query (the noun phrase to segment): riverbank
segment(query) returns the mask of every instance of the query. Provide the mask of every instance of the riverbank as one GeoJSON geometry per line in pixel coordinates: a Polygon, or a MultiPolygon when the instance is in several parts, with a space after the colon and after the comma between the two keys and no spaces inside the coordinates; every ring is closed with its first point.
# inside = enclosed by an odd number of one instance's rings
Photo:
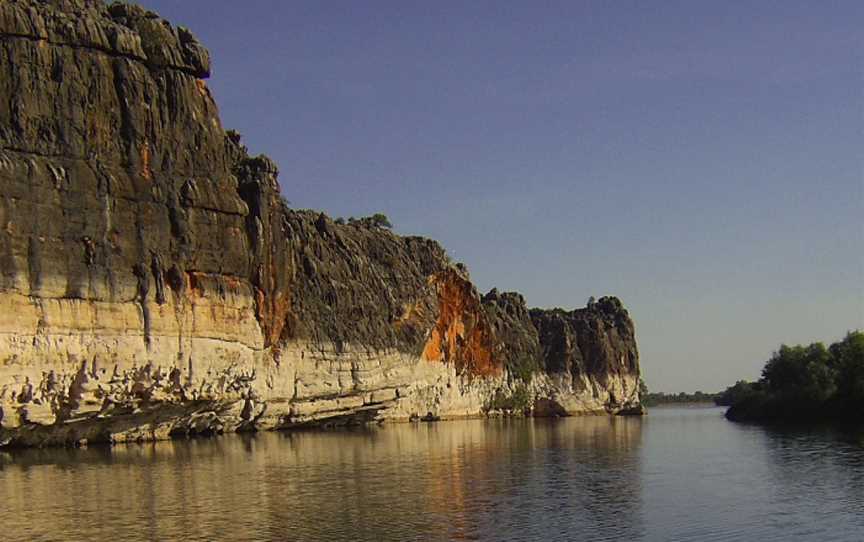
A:
{"type": "Polygon", "coordinates": [[[808,345],[781,346],[766,363],[762,371],[762,378],[757,382],[739,381],[721,394],[721,401],[730,405],[725,417],[731,421],[767,423],[820,423],[864,424],[864,333],[856,331],[847,334],[845,338],[826,347],[823,343],[815,342],[808,345]]]}

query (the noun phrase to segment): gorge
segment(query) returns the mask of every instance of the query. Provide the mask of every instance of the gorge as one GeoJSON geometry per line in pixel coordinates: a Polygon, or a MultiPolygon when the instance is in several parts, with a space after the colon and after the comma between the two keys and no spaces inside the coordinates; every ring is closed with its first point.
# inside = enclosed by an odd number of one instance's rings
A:
{"type": "Polygon", "coordinates": [[[396,420],[468,417],[500,412],[525,412],[534,416],[640,413],[638,353],[633,322],[618,298],[604,297],[580,310],[529,310],[518,293],[478,293],[463,265],[451,261],[439,243],[420,237],[400,236],[371,222],[339,223],[320,212],[291,209],[280,195],[277,165],[264,156],[250,156],[236,133],[224,130],[206,81],[210,71],[209,53],[190,32],[134,5],[88,0],[10,0],[0,6],[0,212],[0,446],[20,446],[149,440],[173,436],[396,420]]]}

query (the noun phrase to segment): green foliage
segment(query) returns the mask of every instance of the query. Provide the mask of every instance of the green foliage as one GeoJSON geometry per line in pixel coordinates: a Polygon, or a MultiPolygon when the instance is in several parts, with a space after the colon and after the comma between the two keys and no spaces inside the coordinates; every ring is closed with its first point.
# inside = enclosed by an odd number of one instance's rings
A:
{"type": "Polygon", "coordinates": [[[852,402],[864,406],[864,333],[857,331],[848,334],[844,340],[831,346],[830,350],[837,377],[836,388],[836,394],[839,399],[852,402]]]}
{"type": "Polygon", "coordinates": [[[510,373],[513,377],[524,382],[530,382],[534,373],[540,370],[539,365],[537,361],[527,356],[524,356],[515,360],[507,359],[507,366],[510,373]]]}
{"type": "Polygon", "coordinates": [[[829,353],[823,344],[818,342],[805,346],[790,346],[782,345],[779,349],[766,364],[762,372],[762,380],[768,393],[792,396],[800,400],[822,402],[835,393],[836,371],[833,369],[829,353]]]}
{"type": "Polygon", "coordinates": [[[827,348],[821,343],[792,346],[783,345],[766,363],[759,383],[739,382],[721,394],[725,401],[717,403],[731,405],[726,417],[737,420],[755,420],[846,419],[860,422],[864,406],[864,333],[857,331],[848,333],[844,339],[827,348]]]}
{"type": "Polygon", "coordinates": [[[377,213],[369,217],[372,226],[390,229],[393,227],[387,216],[381,213],[377,213]]]}
{"type": "Polygon", "coordinates": [[[388,229],[392,229],[393,225],[389,220],[387,216],[382,213],[376,213],[370,216],[364,217],[358,219],[352,216],[348,218],[348,224],[364,226],[365,227],[372,227],[388,229]]]}
{"type": "Polygon", "coordinates": [[[529,408],[530,404],[530,394],[527,387],[524,383],[520,383],[511,391],[501,389],[497,390],[490,403],[486,409],[490,411],[501,411],[514,413],[523,412],[529,408]]]}
{"type": "Polygon", "coordinates": [[[342,217],[338,217],[340,218],[336,218],[334,222],[339,225],[344,225],[346,222],[344,218],[342,217]]]}
{"type": "Polygon", "coordinates": [[[715,403],[719,406],[730,406],[735,403],[742,401],[755,394],[761,392],[761,384],[749,382],[743,380],[739,380],[734,385],[729,387],[718,395],[715,399],[715,403]]]}

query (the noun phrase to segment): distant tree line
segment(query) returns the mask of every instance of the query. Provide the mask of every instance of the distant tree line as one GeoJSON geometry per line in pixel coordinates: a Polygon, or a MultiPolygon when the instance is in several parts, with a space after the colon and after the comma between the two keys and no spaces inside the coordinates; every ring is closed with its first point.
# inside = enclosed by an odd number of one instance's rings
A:
{"type": "Polygon", "coordinates": [[[714,393],[705,393],[701,391],[697,391],[693,393],[678,392],[678,393],[651,392],[641,395],[641,401],[644,406],[649,407],[666,404],[706,403],[710,403],[714,402],[718,394],[714,393]]]}
{"type": "Polygon", "coordinates": [[[799,421],[832,420],[864,423],[864,333],[857,331],[848,333],[844,339],[826,347],[820,342],[804,345],[790,346],[782,345],[765,364],[759,382],[740,381],[728,388],[717,397],[717,404],[730,407],[726,414],[728,419],[738,421],[799,421]]]}

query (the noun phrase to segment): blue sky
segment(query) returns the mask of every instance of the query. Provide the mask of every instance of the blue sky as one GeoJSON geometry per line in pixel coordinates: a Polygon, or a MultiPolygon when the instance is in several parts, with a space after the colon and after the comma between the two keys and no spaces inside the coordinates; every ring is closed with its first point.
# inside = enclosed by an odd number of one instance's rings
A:
{"type": "Polygon", "coordinates": [[[212,87],[225,127],[240,131],[251,153],[266,153],[280,165],[282,190],[295,207],[322,209],[336,217],[386,212],[400,233],[425,235],[440,240],[454,259],[465,262],[482,292],[492,287],[523,292],[531,306],[582,307],[589,296],[618,295],[636,320],[643,369],[649,388],[658,391],[718,391],[739,378],[756,379],[764,361],[780,343],[831,341],[864,324],[864,2],[597,2],[402,2],[295,2],[265,1],[229,2],[146,0],[141,3],[174,22],[190,27],[213,54],[212,87]]]}

